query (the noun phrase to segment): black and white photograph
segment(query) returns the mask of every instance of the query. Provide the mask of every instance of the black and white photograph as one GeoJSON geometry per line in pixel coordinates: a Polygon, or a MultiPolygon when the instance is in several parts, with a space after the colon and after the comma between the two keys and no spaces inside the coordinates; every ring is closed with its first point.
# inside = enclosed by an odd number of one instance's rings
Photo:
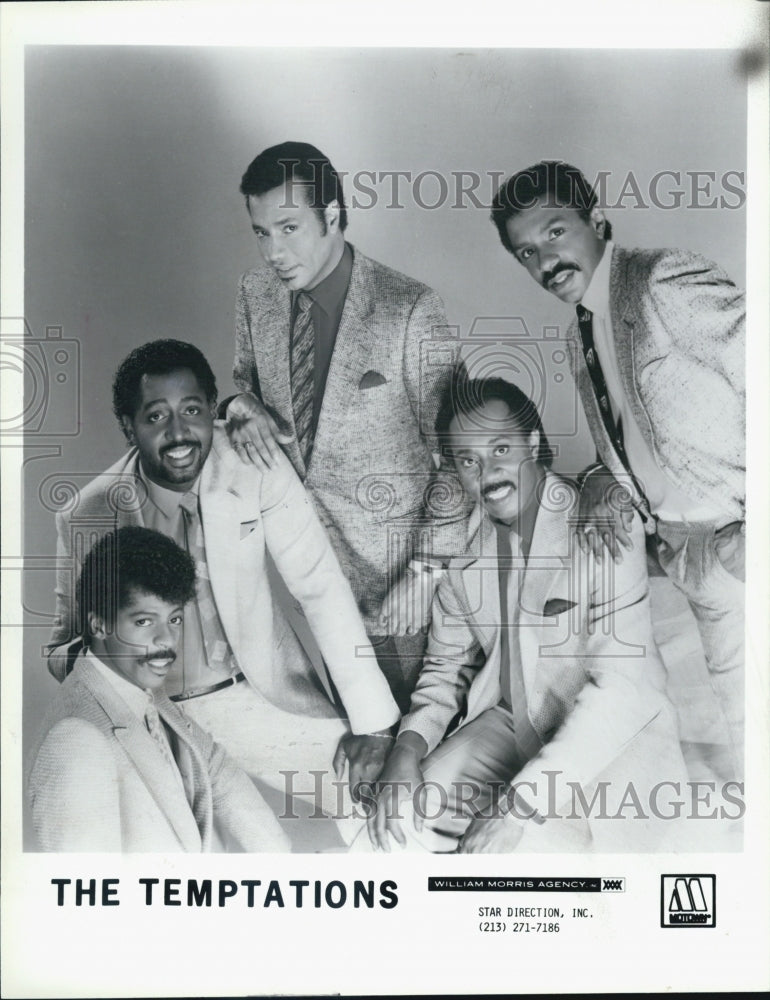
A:
{"type": "Polygon", "coordinates": [[[597,34],[558,3],[553,28],[507,13],[486,27],[431,26],[398,3],[352,26],[347,5],[295,10],[247,4],[4,4],[2,380],[3,540],[3,947],[7,996],[201,996],[751,989],[770,986],[758,943],[770,929],[768,902],[767,445],[767,4],[681,3],[670,6],[669,38],[638,25],[636,8],[621,3],[597,34]],[[418,954],[432,946],[466,958],[428,975],[418,954]],[[37,926],[51,944],[47,960],[34,959],[28,937],[37,926]],[[509,959],[521,970],[514,988],[503,970],[509,959]],[[718,969],[693,960],[711,949],[718,969]],[[588,962],[569,980],[566,963],[588,962]]]}

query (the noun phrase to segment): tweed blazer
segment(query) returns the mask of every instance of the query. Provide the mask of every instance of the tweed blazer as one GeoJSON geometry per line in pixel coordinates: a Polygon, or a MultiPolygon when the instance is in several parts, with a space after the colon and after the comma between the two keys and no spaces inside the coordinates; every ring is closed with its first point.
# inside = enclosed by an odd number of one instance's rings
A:
{"type": "MultiPolygon", "coordinates": [[[[615,245],[611,262],[610,285],[610,311],[620,378],[636,422],[661,471],[687,495],[738,521],[745,516],[745,296],[719,267],[697,254],[681,250],[626,250],[615,245]]],[[[617,476],[625,473],[604,426],[582,352],[579,348],[570,354],[580,395],[600,460],[617,476]]],[[[568,335],[580,341],[577,321],[571,324],[568,335]]]]}
{"type": "MultiPolygon", "coordinates": [[[[679,778],[683,771],[673,709],[665,695],[665,673],[654,642],[650,618],[644,535],[638,520],[634,529],[634,545],[619,565],[582,554],[575,542],[569,519],[576,507],[577,490],[571,482],[548,472],[526,565],[512,571],[518,582],[518,596],[508,618],[512,627],[511,654],[521,665],[529,718],[544,747],[517,775],[516,783],[533,783],[526,799],[544,815],[549,811],[547,771],[556,773],[588,790],[601,778],[619,793],[632,780],[640,791],[663,778],[679,778]]],[[[488,519],[478,508],[473,515],[474,532],[464,555],[452,560],[434,598],[432,624],[424,666],[400,731],[417,731],[434,750],[459,712],[462,726],[500,702],[500,607],[496,532],[488,519]]]]}
{"type": "MultiPolygon", "coordinates": [[[[401,574],[413,548],[423,553],[452,554],[463,550],[469,507],[453,470],[438,468],[433,456],[439,450],[433,430],[441,393],[458,357],[459,341],[451,336],[441,299],[430,288],[354,251],[352,273],[328,375],[309,468],[305,468],[296,440],[286,446],[287,454],[309,492],[345,572],[370,632],[381,632],[376,622],[385,595],[401,574]]],[[[290,383],[290,294],[270,267],[247,272],[241,279],[237,301],[234,382],[240,391],[253,391],[294,430],[290,383]]]]}
{"type": "Polygon", "coordinates": [[[214,835],[243,851],[289,850],[287,838],[249,778],[236,766],[218,745],[163,694],[155,694],[155,705],[166,726],[183,783],[176,780],[144,724],[90,661],[81,656],[58,691],[44,722],[28,768],[27,789],[32,809],[33,825],[43,851],[124,852],[209,852],[219,841],[214,835]]]}
{"type": "MultiPolygon", "coordinates": [[[[314,679],[309,661],[298,654],[290,627],[273,600],[267,569],[268,554],[306,619],[330,672],[354,733],[365,733],[388,727],[398,720],[399,712],[376,661],[349,586],[306,493],[287,459],[282,454],[275,468],[263,473],[239,460],[230,446],[223,425],[216,422],[212,446],[201,473],[199,496],[209,578],[225,635],[247,680],[272,703],[290,712],[321,717],[333,715],[333,707],[314,679]]],[[[57,618],[51,641],[48,669],[61,680],[66,672],[66,644],[80,632],[74,619],[73,592],[80,561],[97,536],[127,524],[141,524],[146,491],[137,475],[138,452],[132,448],[119,462],[70,497],[68,507],[57,514],[57,618]]]]}

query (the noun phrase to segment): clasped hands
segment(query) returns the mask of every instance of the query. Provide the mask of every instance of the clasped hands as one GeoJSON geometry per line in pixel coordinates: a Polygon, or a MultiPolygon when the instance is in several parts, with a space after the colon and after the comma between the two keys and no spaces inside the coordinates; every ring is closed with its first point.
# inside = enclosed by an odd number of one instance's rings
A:
{"type": "MultiPolygon", "coordinates": [[[[367,825],[370,841],[376,851],[391,852],[391,837],[401,848],[408,847],[408,837],[412,829],[418,835],[422,832],[426,815],[427,789],[421,765],[428,744],[417,733],[408,732],[400,735],[377,782],[376,810],[368,817],[367,825]]],[[[523,833],[524,825],[511,815],[498,814],[472,819],[455,853],[508,853],[515,850],[523,833]]]]}

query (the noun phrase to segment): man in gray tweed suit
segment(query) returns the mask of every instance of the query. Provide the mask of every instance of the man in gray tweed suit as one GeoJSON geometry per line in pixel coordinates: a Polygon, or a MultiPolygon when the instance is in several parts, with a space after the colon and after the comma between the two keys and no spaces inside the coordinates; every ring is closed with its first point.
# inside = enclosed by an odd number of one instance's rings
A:
{"type": "Polygon", "coordinates": [[[370,259],[344,240],[347,217],[340,178],[325,155],[306,143],[287,142],[263,151],[246,170],[241,186],[265,266],[245,273],[238,292],[234,380],[240,392],[226,410],[232,442],[244,460],[270,466],[282,445],[311,496],[353,590],[381,666],[401,707],[405,708],[420,665],[430,601],[447,558],[462,548],[468,510],[455,474],[439,468],[433,428],[440,394],[456,361],[456,348],[448,341],[443,303],[431,289],[370,259]]]}
{"type": "Polygon", "coordinates": [[[611,229],[591,187],[579,170],[563,162],[543,161],[512,176],[498,189],[491,213],[503,245],[546,290],[578,310],[567,335],[577,341],[575,378],[600,461],[583,473],[580,512],[582,525],[581,544],[600,558],[605,549],[619,562],[637,512],[655,541],[661,567],[687,597],[699,628],[712,684],[724,710],[738,776],[742,776],[744,704],[743,680],[745,463],[745,296],[719,267],[695,253],[681,250],[625,250],[611,243],[611,229]]]}

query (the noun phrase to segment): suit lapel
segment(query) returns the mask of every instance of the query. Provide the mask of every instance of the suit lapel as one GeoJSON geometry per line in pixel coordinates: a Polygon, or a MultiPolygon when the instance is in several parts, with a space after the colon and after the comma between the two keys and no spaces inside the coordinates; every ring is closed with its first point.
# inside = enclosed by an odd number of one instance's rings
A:
{"type": "Polygon", "coordinates": [[[210,849],[213,817],[213,801],[211,784],[208,774],[207,765],[201,754],[200,749],[192,734],[192,723],[163,695],[156,696],[155,702],[160,716],[172,732],[175,739],[174,753],[182,779],[187,799],[191,806],[201,838],[203,851],[210,849]]]}
{"type": "Polygon", "coordinates": [[[138,451],[134,448],[93,482],[93,487],[89,486],[80,497],[77,505],[69,517],[70,525],[84,531],[100,530],[111,531],[124,526],[144,526],[143,510],[147,500],[147,491],[138,474],[138,451]]]}
{"type": "Polygon", "coordinates": [[[610,286],[610,309],[613,327],[613,335],[619,373],[624,393],[630,405],[635,422],[644,435],[648,445],[652,447],[652,427],[639,393],[642,372],[651,362],[666,356],[659,344],[654,342],[643,314],[642,297],[646,291],[632,271],[633,255],[617,246],[613,255],[610,286]]]}
{"type": "Polygon", "coordinates": [[[239,629],[237,603],[238,584],[237,573],[237,556],[240,537],[241,514],[239,497],[227,483],[221,481],[224,462],[216,449],[216,440],[201,474],[200,497],[201,520],[204,532],[206,561],[212,591],[223,630],[232,650],[238,659],[238,645],[239,629]]]}
{"type": "Polygon", "coordinates": [[[635,324],[636,304],[628,280],[629,255],[621,248],[615,246],[611,263],[610,280],[610,314],[612,322],[612,330],[619,375],[625,396],[633,404],[636,398],[636,390],[634,382],[635,324]]]}
{"type": "Polygon", "coordinates": [[[531,685],[539,657],[544,628],[548,623],[542,612],[550,597],[555,596],[569,600],[574,599],[569,592],[570,538],[568,511],[559,508],[559,503],[546,502],[549,495],[556,500],[560,494],[559,478],[548,472],[543,484],[543,496],[546,501],[540,503],[526,567],[521,584],[516,612],[522,668],[528,691],[531,685]]]}
{"type": "MultiPolygon", "coordinates": [[[[268,276],[270,282],[267,294],[260,305],[260,328],[253,340],[261,393],[264,401],[274,408],[295,432],[291,393],[290,370],[291,302],[290,293],[271,272],[268,276]]],[[[294,444],[287,449],[296,448],[296,455],[292,452],[292,462],[299,458],[299,451],[294,444]]]]}
{"type": "Polygon", "coordinates": [[[463,605],[463,611],[471,624],[488,659],[499,645],[499,637],[501,616],[498,577],[497,541],[495,529],[478,505],[471,514],[471,522],[478,523],[478,530],[473,534],[471,543],[477,552],[472,556],[453,559],[453,568],[459,571],[459,587],[457,591],[463,605]]]}
{"type": "Polygon", "coordinates": [[[92,665],[82,658],[78,663],[81,682],[86,686],[112,723],[114,736],[137,771],[150,794],[174,831],[185,851],[200,851],[200,834],[182,786],[176,779],[172,771],[159,757],[159,750],[142,721],[129,708],[92,665]]]}

